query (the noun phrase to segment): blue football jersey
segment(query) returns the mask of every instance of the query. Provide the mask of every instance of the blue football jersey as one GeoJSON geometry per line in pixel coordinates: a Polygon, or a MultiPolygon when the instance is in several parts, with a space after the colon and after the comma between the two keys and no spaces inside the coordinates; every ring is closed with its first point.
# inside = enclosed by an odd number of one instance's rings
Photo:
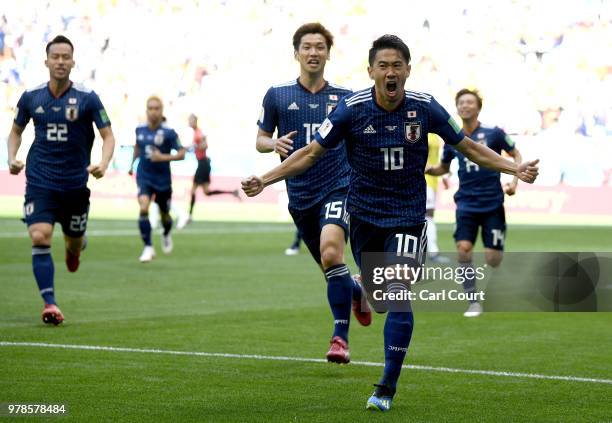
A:
{"type": "Polygon", "coordinates": [[[421,224],[425,219],[426,197],[426,186],[424,172],[428,154],[428,132],[437,133],[447,144],[458,144],[464,137],[463,132],[448,113],[431,95],[413,91],[405,91],[404,102],[391,112],[382,109],[376,102],[373,87],[344,98],[324,122],[316,135],[316,141],[326,148],[336,148],[344,138],[351,171],[348,199],[348,212],[360,219],[379,227],[400,227],[421,224]]]}
{"type": "Polygon", "coordinates": [[[18,102],[14,122],[21,127],[25,127],[31,118],[34,122],[35,138],[27,156],[26,165],[26,174],[27,184],[52,190],[63,191],[81,188],[87,185],[88,175],[87,168],[90,163],[90,156],[95,136],[93,126],[93,121],[99,129],[111,125],[102,103],[96,93],[79,84],[71,83],[70,88],[57,98],[51,92],[46,83],[24,92],[18,102]]]}
{"type": "MultiPolygon", "coordinates": [[[[458,174],[460,185],[454,197],[458,210],[477,212],[486,212],[498,209],[504,203],[504,193],[500,181],[500,173],[480,166],[474,163],[452,147],[445,144],[441,161],[449,164],[456,156],[459,166],[458,174]]],[[[475,141],[487,146],[499,154],[503,150],[510,153],[514,148],[514,143],[506,133],[500,128],[480,124],[469,137],[475,141]]]]}
{"type": "MultiPolygon", "coordinates": [[[[264,98],[261,113],[257,125],[266,132],[273,133],[276,128],[279,137],[293,131],[298,132],[294,140],[292,153],[310,143],[321,123],[345,95],[350,94],[350,90],[328,82],[321,90],[313,94],[302,86],[296,79],[287,83],[271,87],[267,92],[264,98]]],[[[318,162],[304,173],[286,180],[290,208],[301,210],[307,209],[320,201],[330,193],[339,189],[344,189],[348,186],[350,169],[346,159],[346,152],[344,146],[339,146],[328,153],[318,162]]]]}
{"type": "Polygon", "coordinates": [[[139,161],[137,169],[137,183],[149,185],[159,191],[165,191],[171,189],[171,173],[170,162],[153,162],[149,159],[154,149],[159,150],[163,154],[170,154],[172,150],[177,150],[182,149],[177,133],[172,129],[163,124],[157,128],[152,129],[145,125],[138,126],[136,129],[136,143],[139,148],[139,161]]]}

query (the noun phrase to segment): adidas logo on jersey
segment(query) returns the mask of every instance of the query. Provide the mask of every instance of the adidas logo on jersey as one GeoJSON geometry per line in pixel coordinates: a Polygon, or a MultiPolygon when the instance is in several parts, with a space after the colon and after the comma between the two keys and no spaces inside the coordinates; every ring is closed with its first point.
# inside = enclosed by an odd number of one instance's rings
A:
{"type": "Polygon", "coordinates": [[[35,113],[40,114],[46,113],[45,112],[42,106],[38,106],[35,110],[35,113]]]}
{"type": "Polygon", "coordinates": [[[292,104],[288,106],[288,110],[299,110],[299,109],[298,105],[294,102],[292,103],[290,103],[292,104]]]}
{"type": "Polygon", "coordinates": [[[376,132],[376,131],[372,125],[367,125],[369,126],[365,128],[363,132],[365,134],[375,134],[376,132]]]}

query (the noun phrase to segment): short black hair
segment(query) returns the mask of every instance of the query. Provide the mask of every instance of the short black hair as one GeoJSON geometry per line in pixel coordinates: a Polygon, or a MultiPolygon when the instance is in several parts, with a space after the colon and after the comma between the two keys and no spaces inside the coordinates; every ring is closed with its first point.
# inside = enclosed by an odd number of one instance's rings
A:
{"type": "Polygon", "coordinates": [[[71,41],[66,37],[62,35],[58,35],[50,41],[48,43],[46,46],[46,53],[48,56],[50,48],[53,44],[69,44],[74,54],[74,47],[71,41]]]}
{"type": "Polygon", "coordinates": [[[333,44],[333,35],[320,23],[316,22],[314,23],[307,23],[299,27],[296,31],[293,36],[293,45],[295,51],[299,50],[299,47],[302,37],[307,34],[320,34],[324,37],[326,41],[327,49],[330,50],[333,44]]]}
{"type": "Polygon", "coordinates": [[[466,94],[470,94],[474,96],[475,96],[479,109],[480,110],[482,109],[483,101],[482,97],[477,89],[473,89],[463,88],[456,93],[455,98],[455,105],[457,105],[460,97],[466,94]]]}
{"type": "Polygon", "coordinates": [[[374,59],[376,55],[379,50],[388,49],[394,49],[399,51],[409,65],[411,59],[409,47],[398,37],[394,35],[385,34],[374,41],[370,50],[369,51],[369,62],[370,66],[373,66],[374,59]]]}

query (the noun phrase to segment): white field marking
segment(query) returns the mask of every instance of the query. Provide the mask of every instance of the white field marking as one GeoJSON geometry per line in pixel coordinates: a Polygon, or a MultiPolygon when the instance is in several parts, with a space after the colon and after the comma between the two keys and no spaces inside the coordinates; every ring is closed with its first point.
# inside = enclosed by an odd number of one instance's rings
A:
{"type": "MultiPolygon", "coordinates": [[[[274,225],[258,225],[253,227],[217,228],[195,229],[189,229],[178,231],[173,231],[173,235],[194,235],[217,234],[232,234],[255,233],[278,232],[286,232],[292,230],[290,226],[274,225]]],[[[134,227],[133,229],[116,229],[86,230],[87,237],[127,237],[140,236],[138,228],[134,227]]],[[[18,232],[8,232],[0,233],[0,239],[5,238],[28,238],[29,236],[26,230],[18,232]]],[[[61,230],[54,231],[54,236],[58,237],[62,236],[61,230]]]]}
{"type": "MultiPolygon", "coordinates": [[[[327,363],[325,359],[298,357],[278,356],[202,352],[179,351],[155,349],[147,349],[120,347],[85,345],[57,344],[30,342],[14,342],[0,341],[0,347],[33,347],[98,351],[113,352],[158,354],[171,355],[230,358],[276,361],[310,362],[315,363],[327,363]]],[[[547,380],[555,380],[573,382],[580,382],[606,384],[612,384],[612,379],[604,379],[569,376],[547,375],[528,373],[482,370],[414,365],[403,365],[402,367],[407,369],[449,373],[458,373],[505,377],[524,378],[547,380]]],[[[362,366],[383,367],[383,363],[360,361],[351,361],[352,365],[362,366]]]]}

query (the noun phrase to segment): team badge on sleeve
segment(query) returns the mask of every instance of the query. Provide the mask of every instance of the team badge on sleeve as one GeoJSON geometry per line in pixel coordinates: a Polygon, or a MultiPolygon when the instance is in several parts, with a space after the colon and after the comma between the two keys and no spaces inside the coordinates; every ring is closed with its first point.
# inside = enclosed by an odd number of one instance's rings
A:
{"type": "Polygon", "coordinates": [[[406,140],[410,143],[416,143],[420,139],[421,135],[421,126],[420,122],[405,122],[405,136],[406,140]]]}
{"type": "Polygon", "coordinates": [[[104,108],[99,110],[100,117],[103,123],[107,123],[109,122],[109,118],[104,108]]]}
{"type": "Polygon", "coordinates": [[[460,128],[459,126],[452,117],[449,117],[448,121],[447,121],[449,124],[458,135],[461,130],[461,126],[460,128]]]}
{"type": "Polygon", "coordinates": [[[66,106],[65,111],[65,119],[72,122],[77,120],[78,118],[78,106],[74,105],[69,105],[71,106],[66,106]]]}
{"type": "Polygon", "coordinates": [[[318,132],[323,140],[328,135],[331,130],[333,126],[332,122],[328,119],[325,119],[323,123],[321,125],[318,131],[318,132]]]}

